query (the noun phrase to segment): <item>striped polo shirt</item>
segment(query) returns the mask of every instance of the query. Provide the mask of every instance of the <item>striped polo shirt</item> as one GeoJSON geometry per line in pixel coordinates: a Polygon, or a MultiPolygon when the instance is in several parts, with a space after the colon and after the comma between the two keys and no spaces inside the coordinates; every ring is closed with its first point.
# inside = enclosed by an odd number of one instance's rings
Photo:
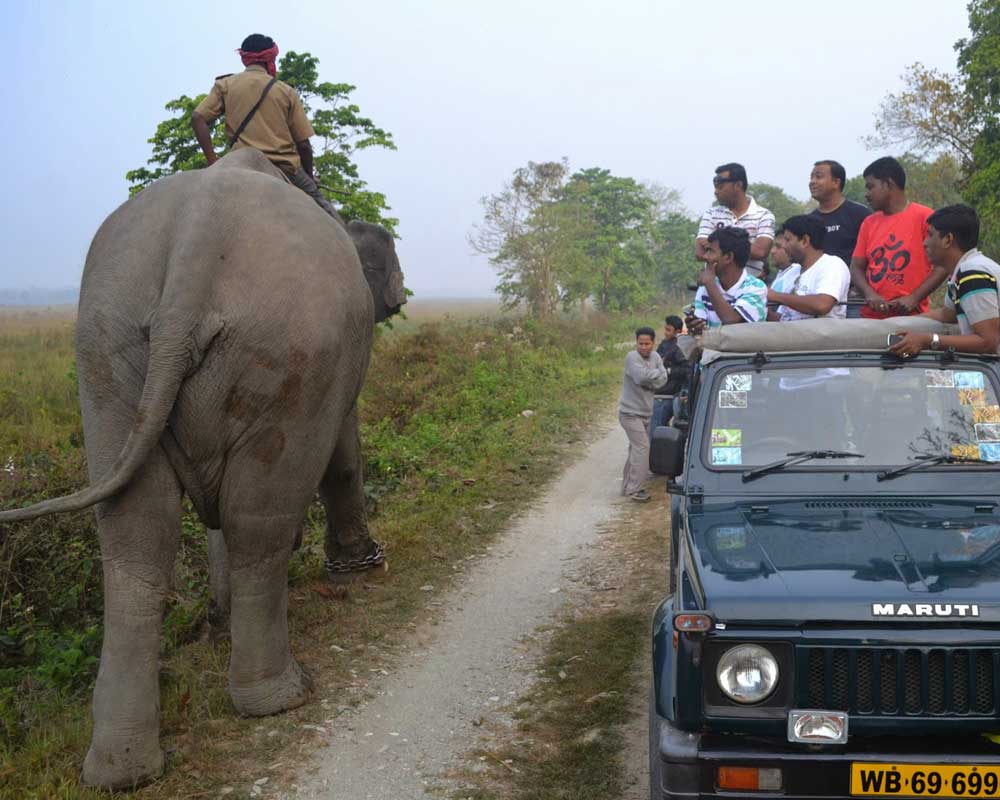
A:
{"type": "MultiPolygon", "coordinates": [[[[752,196],[748,195],[749,205],[745,212],[738,217],[729,209],[720,205],[713,206],[702,216],[696,238],[707,238],[713,231],[726,227],[737,227],[747,231],[751,244],[759,237],[775,239],[775,217],[771,211],[757,204],[752,196]]],[[[752,260],[745,265],[752,275],[758,276],[762,273],[764,261],[752,260]]]]}
{"type": "Polygon", "coordinates": [[[973,333],[972,325],[1000,317],[1000,293],[998,293],[998,281],[1000,281],[1000,265],[984,255],[977,249],[973,248],[965,253],[956,266],[949,280],[944,306],[955,311],[961,334],[973,333]]]}
{"type": "MultiPolygon", "coordinates": [[[[722,289],[724,297],[734,310],[742,316],[746,322],[757,322],[766,319],[767,288],[763,281],[749,273],[747,269],[744,269],[739,280],[729,289],[722,289]]],[[[705,286],[700,286],[694,300],[694,317],[706,320],[709,329],[720,327],[723,323],[713,306],[705,286]]],[[[722,288],[718,278],[716,282],[722,288]]]]}

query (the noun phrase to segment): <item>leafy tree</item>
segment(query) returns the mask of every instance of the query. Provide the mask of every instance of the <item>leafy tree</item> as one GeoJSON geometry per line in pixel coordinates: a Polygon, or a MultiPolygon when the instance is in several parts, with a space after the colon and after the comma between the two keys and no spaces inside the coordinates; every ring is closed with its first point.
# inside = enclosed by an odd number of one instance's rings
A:
{"type": "Polygon", "coordinates": [[[475,251],[488,255],[500,278],[497,289],[505,306],[509,307],[524,303],[533,315],[544,317],[553,313],[559,303],[561,279],[579,254],[567,245],[575,239],[566,224],[571,218],[555,208],[570,170],[566,159],[558,162],[531,162],[515,171],[513,178],[498,193],[481,198],[484,215],[484,222],[473,227],[468,240],[475,251]]]}
{"type": "Polygon", "coordinates": [[[909,66],[902,77],[904,87],[901,92],[887,94],[876,113],[875,134],[864,139],[869,149],[885,150],[894,148],[907,149],[919,156],[947,153],[954,154],[964,169],[969,169],[973,161],[973,147],[984,121],[981,106],[966,92],[961,76],[928,68],[918,62],[909,66]]]}
{"type": "Polygon", "coordinates": [[[867,201],[865,197],[865,188],[863,176],[859,174],[848,179],[845,184],[843,192],[846,198],[867,206],[867,201]]]}
{"type": "Polygon", "coordinates": [[[982,225],[981,246],[995,257],[1000,256],[1000,119],[1000,7],[995,0],[972,0],[968,6],[971,36],[957,43],[959,69],[964,77],[967,96],[974,105],[984,122],[972,148],[972,163],[964,196],[978,210],[982,225]]]}
{"type": "Polygon", "coordinates": [[[958,159],[950,153],[942,153],[932,161],[925,160],[911,153],[907,153],[898,158],[906,171],[907,179],[906,191],[909,199],[932,208],[937,208],[962,201],[962,187],[964,180],[962,168],[958,159]]]}
{"type": "Polygon", "coordinates": [[[656,218],[651,227],[651,249],[657,270],[656,281],[660,290],[668,294],[676,295],[686,291],[687,284],[695,279],[700,266],[693,256],[693,244],[698,228],[698,222],[690,218],[686,213],[671,211],[656,218]]]}
{"type": "MultiPolygon", "coordinates": [[[[350,94],[357,88],[351,84],[320,82],[318,69],[319,60],[308,53],[290,51],[279,60],[278,77],[295,88],[299,93],[317,136],[323,142],[314,159],[315,175],[325,194],[341,205],[340,213],[348,219],[357,218],[381,224],[394,232],[399,220],[385,215],[390,209],[384,194],[371,190],[360,176],[354,157],[358,151],[374,147],[396,149],[391,134],[376,126],[372,120],[361,115],[359,107],[350,101],[350,94]]],[[[206,162],[190,125],[191,113],[206,95],[191,97],[184,95],[167,103],[165,107],[172,115],[159,124],[150,141],[152,153],[145,166],[126,172],[130,194],[135,194],[153,181],[176,172],[205,167],[206,162]]],[[[224,126],[216,123],[212,133],[214,146],[220,151],[226,144],[224,126]]]]}
{"type": "Polygon", "coordinates": [[[577,291],[585,294],[575,299],[590,296],[601,311],[630,309],[647,302],[656,293],[655,266],[644,236],[652,219],[653,200],[645,189],[633,179],[613,176],[607,169],[590,168],[575,172],[563,192],[563,202],[583,208],[582,218],[589,219],[591,233],[585,247],[589,268],[577,291]]]}
{"type": "Polygon", "coordinates": [[[694,273],[692,247],[696,223],[689,219],[677,191],[654,184],[643,185],[631,178],[615,176],[605,169],[591,167],[570,175],[567,161],[532,163],[518,169],[500,192],[482,198],[484,221],[471,229],[469,241],[475,251],[488,255],[499,276],[498,290],[505,305],[525,304],[532,315],[547,316],[561,306],[565,309],[590,301],[604,311],[630,310],[649,305],[664,294],[677,293],[694,273]]]}
{"type": "Polygon", "coordinates": [[[747,192],[752,195],[758,204],[772,211],[775,217],[778,226],[790,217],[809,212],[813,206],[807,202],[796,199],[777,186],[762,182],[750,183],[747,192]]]}

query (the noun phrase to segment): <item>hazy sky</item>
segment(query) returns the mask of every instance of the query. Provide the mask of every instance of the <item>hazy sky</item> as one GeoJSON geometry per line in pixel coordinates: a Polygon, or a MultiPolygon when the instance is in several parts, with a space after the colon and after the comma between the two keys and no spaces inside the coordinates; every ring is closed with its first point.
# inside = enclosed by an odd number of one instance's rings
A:
{"type": "Polygon", "coordinates": [[[769,181],[804,199],[812,161],[836,157],[854,174],[877,155],[858,142],[872,127],[873,113],[884,94],[899,88],[898,75],[913,61],[953,71],[955,41],[968,33],[964,0],[942,0],[925,11],[909,0],[714,2],[545,0],[382,2],[148,2],[4,0],[0,5],[0,26],[13,46],[0,95],[8,122],[0,129],[3,234],[6,256],[0,264],[0,287],[77,285],[89,240],[104,217],[128,196],[124,173],[145,163],[151,137],[169,99],[208,91],[215,75],[242,69],[234,50],[251,31],[271,35],[283,50],[308,51],[320,59],[320,79],[357,85],[353,98],[365,114],[394,135],[399,150],[362,153],[358,162],[371,187],[384,192],[400,220],[398,249],[408,284],[420,296],[481,296],[491,293],[496,277],[485,258],[472,255],[465,237],[480,216],[479,197],[499,189],[515,168],[528,162],[568,157],[573,168],[594,167],[679,188],[692,211],[699,213],[712,201],[710,180],[715,166],[729,160],[745,163],[751,180],[769,181]]]}

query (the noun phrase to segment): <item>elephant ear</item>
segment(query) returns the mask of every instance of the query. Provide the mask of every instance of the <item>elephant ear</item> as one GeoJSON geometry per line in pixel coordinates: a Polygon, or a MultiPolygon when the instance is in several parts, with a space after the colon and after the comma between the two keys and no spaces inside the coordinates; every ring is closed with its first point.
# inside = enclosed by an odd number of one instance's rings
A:
{"type": "Polygon", "coordinates": [[[403,276],[395,250],[393,236],[381,226],[353,219],[346,228],[354,243],[366,277],[373,295],[376,321],[381,321],[399,312],[406,300],[403,276]]]}

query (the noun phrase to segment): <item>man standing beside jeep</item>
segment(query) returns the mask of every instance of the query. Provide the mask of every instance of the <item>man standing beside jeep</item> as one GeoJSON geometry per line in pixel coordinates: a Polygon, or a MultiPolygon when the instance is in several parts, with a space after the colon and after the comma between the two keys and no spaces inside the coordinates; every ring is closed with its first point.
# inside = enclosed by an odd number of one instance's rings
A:
{"type": "Polygon", "coordinates": [[[641,327],[636,330],[636,348],[627,355],[619,404],[619,421],[629,440],[628,456],[624,466],[621,493],[636,501],[643,502],[649,500],[650,496],[643,486],[650,476],[649,463],[649,429],[653,408],[653,390],[668,378],[660,356],[654,351],[655,331],[649,327],[641,327]]]}

